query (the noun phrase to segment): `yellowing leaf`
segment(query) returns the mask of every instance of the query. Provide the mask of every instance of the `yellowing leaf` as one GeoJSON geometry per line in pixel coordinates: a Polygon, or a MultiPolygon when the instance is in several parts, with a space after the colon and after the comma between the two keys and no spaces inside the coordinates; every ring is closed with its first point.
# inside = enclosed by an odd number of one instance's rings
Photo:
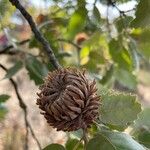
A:
{"type": "Polygon", "coordinates": [[[82,48],[80,52],[80,57],[83,58],[88,56],[90,51],[89,47],[86,46],[82,48]]]}

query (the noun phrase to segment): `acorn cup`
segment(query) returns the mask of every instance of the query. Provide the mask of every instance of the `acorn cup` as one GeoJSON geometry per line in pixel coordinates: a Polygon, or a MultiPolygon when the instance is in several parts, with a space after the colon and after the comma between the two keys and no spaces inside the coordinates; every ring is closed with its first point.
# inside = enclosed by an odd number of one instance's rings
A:
{"type": "Polygon", "coordinates": [[[81,71],[73,68],[69,68],[65,69],[61,68],[62,69],[59,69],[49,73],[45,80],[44,84],[40,87],[40,93],[38,93],[37,105],[39,105],[39,108],[43,111],[42,113],[46,119],[49,125],[52,126],[58,130],[67,131],[73,131],[77,130],[81,128],[84,129],[90,126],[98,116],[99,114],[100,96],[97,95],[97,91],[96,84],[95,80],[91,81],[86,77],[85,72],[86,71],[81,71]]]}

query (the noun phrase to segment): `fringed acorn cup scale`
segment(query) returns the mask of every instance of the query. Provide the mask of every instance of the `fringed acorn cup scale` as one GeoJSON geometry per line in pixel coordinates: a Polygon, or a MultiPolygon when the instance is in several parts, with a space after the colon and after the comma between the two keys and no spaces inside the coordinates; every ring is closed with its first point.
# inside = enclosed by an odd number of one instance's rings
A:
{"type": "Polygon", "coordinates": [[[77,130],[81,128],[84,129],[90,126],[98,116],[99,112],[100,98],[97,94],[96,82],[95,81],[91,81],[86,77],[85,73],[86,72],[82,70],[82,71],[75,69],[70,68],[64,69],[63,70],[62,68],[55,71],[49,73],[45,80],[44,84],[40,87],[40,93],[38,93],[39,98],[37,100],[37,105],[39,105],[39,108],[43,111],[42,113],[46,119],[49,125],[52,126],[58,130],[67,131],[73,131],[77,130]]]}

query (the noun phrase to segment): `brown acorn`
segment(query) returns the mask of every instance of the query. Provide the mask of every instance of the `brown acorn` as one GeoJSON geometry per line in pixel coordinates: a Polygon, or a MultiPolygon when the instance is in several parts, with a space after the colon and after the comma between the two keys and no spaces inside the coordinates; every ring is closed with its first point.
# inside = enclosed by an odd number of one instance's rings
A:
{"type": "Polygon", "coordinates": [[[89,39],[87,38],[89,38],[87,34],[83,32],[84,33],[78,33],[75,38],[76,43],[79,45],[80,45],[85,41],[89,39]]]}
{"type": "Polygon", "coordinates": [[[39,93],[38,94],[39,98],[37,100],[37,104],[42,111],[43,109],[43,114],[47,121],[50,126],[52,126],[58,130],[69,131],[74,131],[83,128],[83,129],[89,127],[92,122],[98,117],[100,98],[97,94],[96,82],[88,80],[88,79],[85,74],[85,71],[81,71],[76,69],[69,68],[65,69],[62,69],[62,68],[55,71],[49,73],[45,80],[44,84],[40,87],[41,92],[39,93]]]}

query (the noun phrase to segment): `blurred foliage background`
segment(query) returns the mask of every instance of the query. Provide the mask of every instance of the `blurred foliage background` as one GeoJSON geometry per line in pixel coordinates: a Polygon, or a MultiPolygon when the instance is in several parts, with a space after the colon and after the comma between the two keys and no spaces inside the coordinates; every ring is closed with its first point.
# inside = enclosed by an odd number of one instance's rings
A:
{"type": "MultiPolygon", "coordinates": [[[[110,98],[111,96],[104,97],[104,105],[102,111],[102,121],[112,129],[123,131],[130,125],[130,131],[128,131],[131,135],[135,136],[135,139],[148,148],[150,148],[150,123],[149,119],[150,113],[150,47],[150,1],[148,0],[93,0],[47,0],[22,0],[21,3],[32,15],[37,24],[38,28],[43,34],[49,42],[54,51],[55,55],[63,67],[71,67],[86,68],[91,78],[95,78],[99,88],[111,89],[126,93],[125,99],[123,94],[118,94],[110,98]],[[129,104],[133,97],[129,97],[128,93],[137,94],[139,101],[142,105],[142,111],[139,115],[138,119],[135,118],[140,111],[138,106],[129,104]],[[121,103],[118,107],[116,111],[117,100],[121,103]],[[116,116],[122,111],[122,116],[116,116]],[[109,108],[112,114],[104,111],[109,110],[109,108]],[[145,98],[145,94],[149,94],[148,98],[145,98]],[[136,119],[136,121],[130,124],[129,123],[136,119]],[[121,122],[120,123],[120,119],[125,121],[121,122]]],[[[36,40],[30,29],[28,24],[19,11],[14,8],[9,2],[8,0],[0,0],[0,63],[7,66],[8,70],[1,80],[8,79],[15,77],[21,69],[25,68],[31,81],[37,86],[43,83],[43,77],[47,76],[48,71],[52,71],[54,68],[49,62],[48,56],[42,46],[36,40]],[[2,62],[4,56],[6,59],[6,64],[2,62]]],[[[0,118],[2,123],[5,119],[5,116],[9,111],[5,105],[5,103],[10,97],[6,90],[5,93],[0,93],[0,118]]],[[[21,80],[24,80],[23,76],[21,80]]]]}

